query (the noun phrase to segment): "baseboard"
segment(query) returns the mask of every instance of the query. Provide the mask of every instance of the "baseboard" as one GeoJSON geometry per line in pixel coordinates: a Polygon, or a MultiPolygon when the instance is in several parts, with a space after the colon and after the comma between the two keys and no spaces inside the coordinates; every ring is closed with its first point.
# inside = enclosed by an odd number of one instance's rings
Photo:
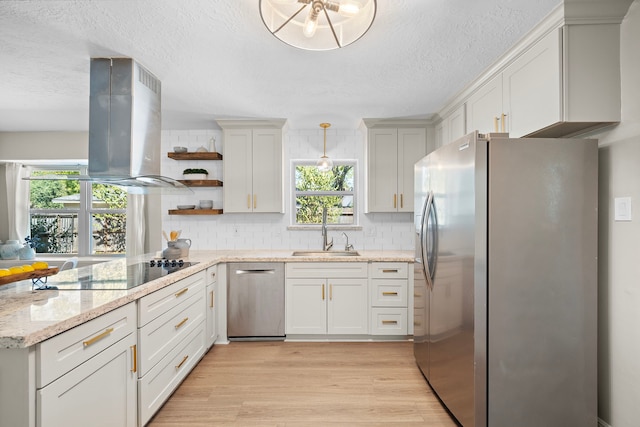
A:
{"type": "Polygon", "coordinates": [[[613,427],[601,419],[599,417],[598,419],[598,427],[613,427]]]}

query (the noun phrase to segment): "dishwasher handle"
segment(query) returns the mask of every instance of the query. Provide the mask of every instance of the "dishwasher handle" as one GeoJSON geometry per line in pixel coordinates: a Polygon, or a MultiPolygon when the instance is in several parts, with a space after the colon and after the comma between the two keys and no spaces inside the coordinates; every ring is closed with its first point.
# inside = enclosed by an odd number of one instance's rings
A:
{"type": "Polygon", "coordinates": [[[275,274],[275,270],[273,269],[258,269],[242,270],[238,269],[240,270],[235,270],[235,274],[237,275],[250,274],[275,274]]]}

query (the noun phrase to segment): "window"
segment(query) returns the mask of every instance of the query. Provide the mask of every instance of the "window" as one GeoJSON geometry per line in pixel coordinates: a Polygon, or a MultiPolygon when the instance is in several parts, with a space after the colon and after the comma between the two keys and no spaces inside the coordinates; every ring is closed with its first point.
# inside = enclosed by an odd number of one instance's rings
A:
{"type": "MultiPolygon", "coordinates": [[[[30,220],[31,236],[36,239],[36,251],[42,253],[52,253],[85,255],[126,253],[126,218],[127,192],[120,187],[71,179],[58,179],[30,180],[30,220]]],[[[86,174],[86,168],[73,169],[65,167],[61,168],[34,169],[31,174],[31,178],[46,175],[70,176],[86,174]]]]}
{"type": "Polygon", "coordinates": [[[315,162],[293,161],[294,175],[294,186],[293,195],[295,216],[294,225],[309,225],[322,224],[322,207],[327,206],[327,223],[341,225],[355,225],[356,200],[355,187],[355,162],[334,161],[334,166],[330,171],[320,172],[315,165],[315,162]]]}

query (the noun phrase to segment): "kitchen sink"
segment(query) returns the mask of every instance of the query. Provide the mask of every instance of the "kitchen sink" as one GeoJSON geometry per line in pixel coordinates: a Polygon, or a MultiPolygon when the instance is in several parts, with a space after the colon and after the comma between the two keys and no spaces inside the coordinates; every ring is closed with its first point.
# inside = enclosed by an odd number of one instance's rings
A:
{"type": "Polygon", "coordinates": [[[292,256],[320,257],[342,257],[359,256],[360,254],[356,251],[293,251],[292,256]]]}

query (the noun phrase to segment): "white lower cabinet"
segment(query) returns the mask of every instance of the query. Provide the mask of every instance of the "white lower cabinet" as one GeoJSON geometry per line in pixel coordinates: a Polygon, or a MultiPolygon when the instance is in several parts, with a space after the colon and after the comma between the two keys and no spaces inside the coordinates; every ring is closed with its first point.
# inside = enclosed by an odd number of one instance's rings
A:
{"type": "Polygon", "coordinates": [[[370,264],[369,271],[369,280],[371,304],[370,334],[395,336],[400,335],[407,335],[409,331],[408,324],[409,312],[408,308],[409,276],[408,263],[380,262],[370,264]]]}
{"type": "Polygon", "coordinates": [[[135,359],[137,340],[135,331],[136,319],[135,303],[131,303],[36,345],[36,355],[37,361],[36,422],[38,427],[77,426],[136,426],[136,393],[137,363],[135,359]]]}
{"type": "Polygon", "coordinates": [[[206,350],[205,336],[206,318],[205,272],[203,271],[178,281],[138,300],[138,337],[140,345],[139,352],[138,407],[139,426],[146,424],[200,359],[206,350]]]}
{"type": "Polygon", "coordinates": [[[96,427],[128,426],[133,427],[137,425],[136,384],[136,374],[133,370],[132,349],[136,344],[136,335],[132,332],[125,338],[100,353],[37,392],[37,425],[41,427],[77,426],[82,427],[90,425],[96,427]]]}
{"type": "Polygon", "coordinates": [[[204,323],[200,323],[197,327],[184,337],[177,345],[166,354],[164,358],[145,375],[139,379],[139,405],[138,409],[140,422],[140,426],[145,425],[158,410],[180,383],[196,365],[201,357],[205,352],[205,336],[204,323]]]}
{"type": "Polygon", "coordinates": [[[315,335],[319,334],[340,335],[359,335],[368,334],[367,271],[367,263],[288,263],[286,269],[286,335],[315,335]]]}

